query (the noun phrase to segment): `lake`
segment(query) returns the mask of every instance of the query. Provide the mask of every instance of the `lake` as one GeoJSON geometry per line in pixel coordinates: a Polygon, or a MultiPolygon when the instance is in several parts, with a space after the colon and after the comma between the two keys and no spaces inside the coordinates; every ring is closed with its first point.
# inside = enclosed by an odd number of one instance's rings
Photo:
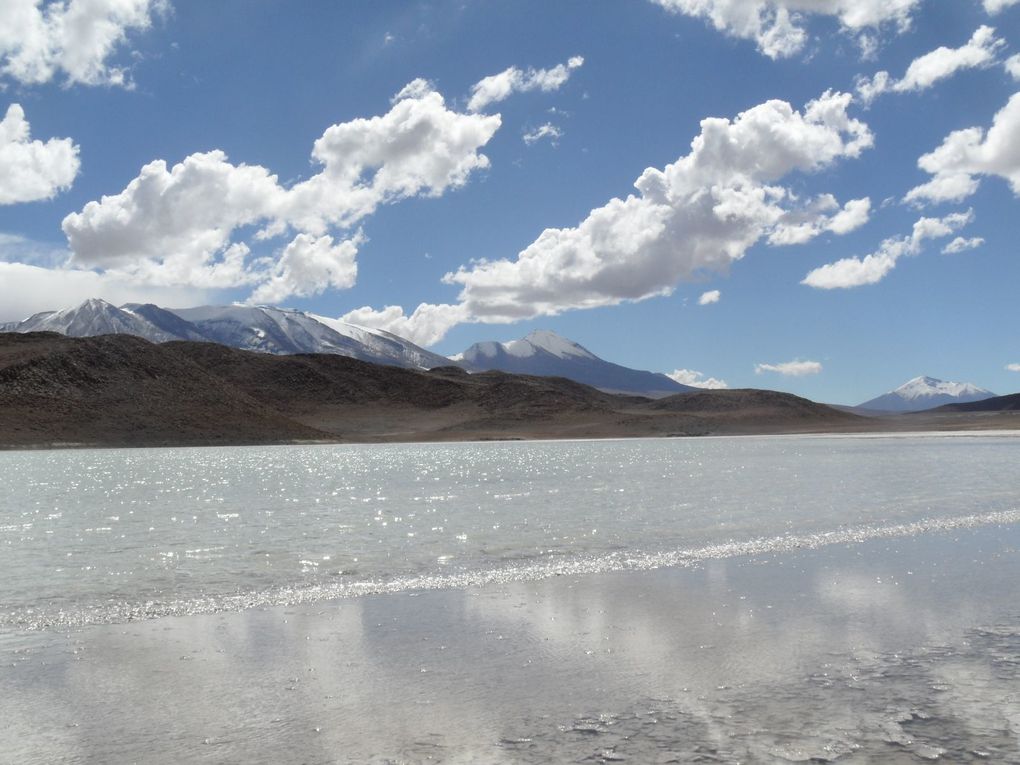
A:
{"type": "Polygon", "coordinates": [[[287,751],[309,761],[539,761],[586,756],[646,758],[694,741],[722,761],[824,759],[823,754],[875,762],[989,751],[1015,757],[1020,711],[1008,677],[997,686],[986,678],[1020,666],[1017,608],[1020,435],[813,436],[361,446],[309,446],[0,452],[0,643],[11,666],[0,672],[1,711],[14,721],[0,739],[16,760],[271,760],[287,751]],[[973,689],[977,671],[1006,721],[986,736],[960,720],[918,739],[932,705],[973,689]],[[184,702],[171,716],[152,699],[143,677],[163,677],[169,696],[184,702]],[[817,712],[832,705],[845,717],[843,728],[817,712]],[[798,732],[796,719],[811,719],[823,733],[798,732]],[[305,695],[310,672],[317,676],[312,707],[305,695]],[[201,676],[184,658],[204,657],[201,676]],[[107,705],[95,703],[97,687],[106,688],[107,705]]]}

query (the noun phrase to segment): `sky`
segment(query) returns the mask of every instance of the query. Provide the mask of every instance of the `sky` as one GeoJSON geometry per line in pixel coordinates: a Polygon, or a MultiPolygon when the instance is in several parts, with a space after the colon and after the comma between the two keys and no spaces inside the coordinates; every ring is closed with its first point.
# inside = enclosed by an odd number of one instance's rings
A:
{"type": "Polygon", "coordinates": [[[977,384],[1000,394],[1020,391],[1020,0],[457,0],[295,3],[284,0],[0,0],[0,323],[96,297],[177,307],[234,302],[279,305],[386,329],[448,356],[482,340],[509,340],[549,328],[615,363],[667,373],[688,384],[781,389],[824,402],[858,404],[919,375],[977,384]]]}

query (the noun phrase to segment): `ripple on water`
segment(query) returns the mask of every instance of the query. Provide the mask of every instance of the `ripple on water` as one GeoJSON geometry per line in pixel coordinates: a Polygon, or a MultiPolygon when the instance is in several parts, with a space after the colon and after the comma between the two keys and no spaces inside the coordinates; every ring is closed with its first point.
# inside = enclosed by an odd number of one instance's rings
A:
{"type": "MultiPolygon", "coordinates": [[[[127,622],[135,620],[315,603],[360,596],[420,590],[454,589],[543,579],[555,576],[569,576],[628,571],[645,571],[668,567],[689,567],[708,560],[744,556],[762,556],[841,545],[996,525],[1020,523],[1020,509],[948,518],[927,519],[905,524],[854,527],[802,535],[793,534],[685,549],[648,553],[621,551],[595,556],[554,555],[487,569],[445,572],[440,561],[438,571],[428,574],[359,580],[342,572],[333,581],[307,586],[279,587],[258,591],[184,598],[154,598],[141,602],[108,602],[76,608],[49,608],[45,606],[15,609],[0,613],[0,626],[34,630],[127,622]]],[[[303,559],[298,563],[303,571],[315,571],[321,562],[303,559]]],[[[169,559],[176,555],[172,552],[160,553],[169,559]]]]}

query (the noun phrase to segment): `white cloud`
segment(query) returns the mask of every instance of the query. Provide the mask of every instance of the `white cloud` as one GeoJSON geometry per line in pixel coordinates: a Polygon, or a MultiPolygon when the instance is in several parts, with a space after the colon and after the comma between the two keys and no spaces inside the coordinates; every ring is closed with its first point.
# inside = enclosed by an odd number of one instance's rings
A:
{"type": "Polygon", "coordinates": [[[526,131],[523,135],[523,140],[527,145],[531,145],[547,137],[554,146],[558,140],[564,134],[560,128],[551,123],[546,123],[531,131],[526,131]]]}
{"type": "Polygon", "coordinates": [[[666,375],[668,377],[681,384],[699,388],[710,389],[724,389],[728,388],[728,384],[723,380],[709,377],[705,378],[701,372],[693,370],[682,369],[678,369],[673,372],[666,375]]]}
{"type": "Polygon", "coordinates": [[[903,77],[898,80],[892,80],[888,72],[882,71],[875,74],[872,79],[858,78],[857,93],[867,104],[883,92],[907,92],[924,90],[962,70],[988,67],[996,63],[997,56],[1006,43],[1001,39],[996,37],[994,27],[980,26],[966,44],[958,48],[940,47],[912,61],[903,77]]]}
{"type": "Polygon", "coordinates": [[[538,89],[546,92],[557,90],[569,80],[572,71],[582,66],[584,62],[583,56],[573,56],[564,64],[560,64],[548,69],[532,69],[522,70],[517,67],[510,67],[500,73],[486,77],[472,86],[471,93],[467,108],[472,112],[478,112],[493,103],[503,101],[515,92],[524,92],[538,89]]]}
{"type": "Polygon", "coordinates": [[[380,205],[419,195],[439,197],[448,189],[463,186],[472,173],[489,167],[489,159],[477,151],[489,141],[502,123],[499,115],[468,115],[449,110],[439,92],[418,90],[400,100],[385,115],[333,125],[314,144],[312,156],[322,167],[321,172],[292,188],[288,193],[284,217],[301,230],[322,235],[329,225],[348,227],[370,214],[380,205]]]}
{"type": "Polygon", "coordinates": [[[49,199],[59,192],[70,188],[80,169],[79,148],[70,138],[51,138],[45,142],[30,139],[30,126],[20,105],[11,103],[0,125],[0,205],[49,199]]]}
{"type": "Polygon", "coordinates": [[[332,125],[314,144],[312,155],[320,170],[310,178],[287,188],[265,167],[232,164],[222,151],[192,154],[170,169],[164,160],[151,161],[121,192],[89,203],[78,213],[69,214],[63,222],[75,266],[102,269],[135,283],[159,285],[189,284],[212,289],[260,284],[251,298],[264,301],[285,299],[288,295],[308,295],[353,284],[358,237],[334,243],[336,233],[349,230],[384,204],[415,196],[438,196],[467,182],[472,173],[489,167],[488,158],[479,152],[500,126],[500,116],[462,114],[447,109],[443,97],[420,79],[406,87],[386,115],[332,125]],[[262,227],[250,241],[272,240],[293,229],[298,235],[274,263],[251,257],[251,244],[237,237],[251,227],[262,227]]]}
{"type": "Polygon", "coordinates": [[[118,305],[127,302],[150,302],[178,307],[201,305],[210,302],[209,294],[203,290],[186,287],[167,288],[140,286],[118,277],[86,270],[41,267],[35,265],[0,261],[0,322],[19,321],[37,312],[79,304],[86,299],[97,297],[118,305]]]}
{"type": "Polygon", "coordinates": [[[1020,372],[1020,363],[1012,363],[1006,365],[1006,370],[1014,372],[1020,372]]]}
{"type": "Polygon", "coordinates": [[[715,29],[737,38],[754,40],[762,53],[772,58],[790,57],[801,51],[807,43],[806,17],[813,15],[836,17],[845,32],[857,36],[864,50],[873,49],[876,44],[874,33],[880,29],[890,25],[901,31],[909,27],[913,11],[921,5],[921,0],[652,0],[669,11],[709,21],[715,29]]]}
{"type": "Polygon", "coordinates": [[[946,237],[973,221],[973,211],[965,213],[954,213],[941,218],[920,218],[914,225],[910,237],[894,237],[884,240],[877,251],[862,258],[856,257],[845,258],[812,270],[800,283],[819,289],[850,288],[877,283],[893,270],[900,257],[921,254],[925,240],[946,237]]]}
{"type": "Polygon", "coordinates": [[[215,269],[215,257],[227,248],[236,228],[279,216],[284,204],[285,190],[279,186],[276,176],[261,166],[232,165],[222,151],[192,154],[169,170],[163,159],[147,163],[122,192],[87,203],[81,212],[67,215],[62,225],[73,253],[72,264],[81,267],[95,267],[115,270],[149,283],[184,283],[198,281],[212,288],[238,285],[242,270],[235,275],[223,275],[223,279],[211,279],[207,273],[215,269]]]}
{"type": "Polygon", "coordinates": [[[976,237],[968,238],[957,236],[942,249],[942,254],[954,254],[978,248],[984,244],[985,240],[981,237],[976,237]]]}
{"type": "Polygon", "coordinates": [[[823,194],[802,208],[791,210],[784,214],[769,234],[768,241],[771,245],[792,245],[805,243],[826,232],[844,235],[864,225],[870,218],[871,202],[869,198],[850,200],[841,209],[835,197],[830,194],[823,194]]]}
{"type": "Polygon", "coordinates": [[[913,203],[959,201],[975,193],[980,185],[979,176],[999,176],[1007,181],[1015,195],[1020,196],[1020,141],[1016,140],[1020,132],[1020,92],[1013,95],[1007,103],[995,116],[991,128],[986,131],[979,126],[951,132],[937,149],[918,158],[918,167],[933,176],[930,181],[912,189],[905,195],[905,201],[913,203]]]}
{"type": "Polygon", "coordinates": [[[720,302],[721,292],[718,290],[711,290],[703,293],[698,300],[698,305],[703,306],[720,302]]]}
{"type": "MultiPolygon", "coordinates": [[[[743,112],[734,120],[714,118],[703,120],[701,133],[692,141],[690,153],[663,169],[648,168],[634,184],[639,194],[612,200],[594,211],[575,228],[547,229],[514,260],[479,261],[444,276],[444,282],[463,286],[459,298],[473,320],[491,322],[510,321],[668,294],[678,282],[709,272],[724,272],[753,245],[788,224],[791,211],[798,208],[796,197],[775,182],[794,171],[809,172],[828,167],[842,157],[856,157],[873,142],[868,126],[846,115],[850,95],[827,93],[798,112],[784,101],[770,101],[743,112]]],[[[846,215],[859,220],[862,210],[852,207],[846,215]]]]}
{"type": "Polygon", "coordinates": [[[125,69],[110,65],[106,62],[125,42],[129,33],[148,29],[155,14],[166,10],[169,6],[166,0],[4,0],[0,5],[0,72],[24,84],[40,84],[48,82],[60,75],[68,84],[105,85],[129,85],[128,74],[125,69]]]}
{"type": "Polygon", "coordinates": [[[405,315],[403,309],[398,306],[388,306],[381,310],[376,310],[366,306],[352,311],[339,318],[340,321],[384,330],[395,334],[421,346],[427,346],[439,341],[452,327],[469,320],[463,305],[442,304],[438,305],[423,303],[409,316],[405,315]]]}
{"type": "Polygon", "coordinates": [[[1004,61],[1004,67],[1008,74],[1016,81],[1020,81],[1020,54],[1015,54],[1004,61]]]}
{"type": "Polygon", "coordinates": [[[270,277],[254,291],[250,298],[252,302],[275,304],[291,296],[308,296],[322,293],[326,288],[345,289],[354,286],[357,273],[356,256],[363,237],[359,231],[356,236],[351,239],[335,243],[332,237],[327,235],[316,237],[306,234],[298,234],[284,250],[282,255],[272,268],[270,277]]]}
{"type": "Polygon", "coordinates": [[[761,374],[770,372],[786,376],[792,376],[796,377],[817,374],[821,372],[823,368],[821,363],[815,361],[801,360],[795,360],[793,361],[775,364],[767,364],[763,363],[755,365],[755,374],[761,374]]]}
{"type": "Polygon", "coordinates": [[[1020,0],[983,0],[983,6],[986,12],[992,15],[994,15],[1005,9],[1014,5],[1020,0]]]}

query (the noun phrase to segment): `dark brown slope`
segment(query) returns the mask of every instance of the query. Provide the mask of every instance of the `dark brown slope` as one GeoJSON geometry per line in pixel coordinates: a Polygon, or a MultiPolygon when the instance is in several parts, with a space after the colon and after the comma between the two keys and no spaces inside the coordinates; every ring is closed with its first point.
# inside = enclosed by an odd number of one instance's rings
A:
{"type": "Polygon", "coordinates": [[[930,411],[935,413],[946,412],[970,413],[985,412],[1011,412],[1020,411],[1020,393],[1016,393],[972,402],[945,405],[930,411]]]}
{"type": "Polygon", "coordinates": [[[287,418],[224,383],[174,350],[126,334],[73,339],[55,333],[0,334],[0,443],[11,446],[61,444],[134,445],[234,443],[257,443],[326,438],[324,434],[287,418]]]}
{"type": "Polygon", "coordinates": [[[286,442],[304,440],[387,441],[494,438],[587,437],[861,430],[873,422],[786,394],[752,390],[691,392],[659,400],[607,394],[570,380],[492,372],[469,375],[453,367],[424,372],[377,365],[335,355],[276,356],[232,349],[210,343],[174,342],[158,345],[125,335],[82,338],[40,333],[0,335],[0,444],[10,447],[71,443],[125,445],[286,442]]]}
{"type": "Polygon", "coordinates": [[[611,413],[616,398],[564,378],[530,377],[497,372],[468,375],[461,369],[442,368],[429,372],[383,366],[334,355],[265,356],[216,345],[177,342],[166,344],[217,378],[300,422],[339,437],[361,440],[487,436],[497,437],[509,428],[513,435],[528,435],[516,431],[539,424],[566,428],[581,417],[611,413]]]}
{"type": "Polygon", "coordinates": [[[736,427],[745,432],[781,428],[791,431],[811,431],[833,429],[870,428],[870,421],[860,416],[790,394],[773,391],[753,389],[728,389],[724,390],[709,390],[675,395],[655,401],[649,408],[659,411],[688,414],[704,418],[714,426],[715,432],[728,431],[736,427]]]}

